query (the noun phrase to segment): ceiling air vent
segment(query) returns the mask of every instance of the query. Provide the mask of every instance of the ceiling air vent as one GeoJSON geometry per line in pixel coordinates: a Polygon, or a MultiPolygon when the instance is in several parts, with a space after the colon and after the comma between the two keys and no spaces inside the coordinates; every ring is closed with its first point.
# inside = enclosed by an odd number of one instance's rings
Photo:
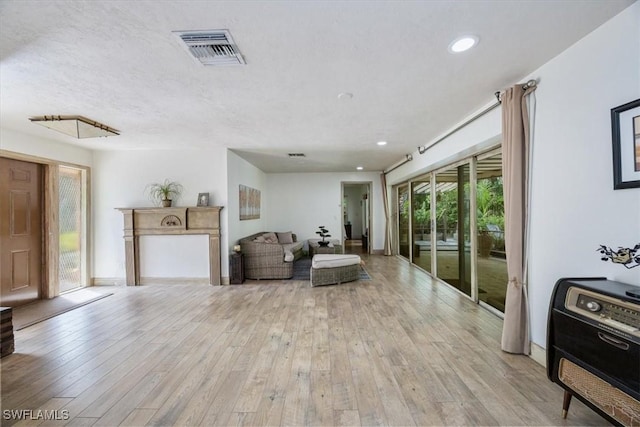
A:
{"type": "Polygon", "coordinates": [[[238,65],[245,64],[244,60],[233,40],[228,30],[208,30],[204,31],[174,31],[185,44],[192,56],[204,65],[212,65],[216,66],[229,65],[238,65]]]}
{"type": "Polygon", "coordinates": [[[304,153],[288,153],[288,156],[291,158],[297,158],[306,157],[304,153]]]}

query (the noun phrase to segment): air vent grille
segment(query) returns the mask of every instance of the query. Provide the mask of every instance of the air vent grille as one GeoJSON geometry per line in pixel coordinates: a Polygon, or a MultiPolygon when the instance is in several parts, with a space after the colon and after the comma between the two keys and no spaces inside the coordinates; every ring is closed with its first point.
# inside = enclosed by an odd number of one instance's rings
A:
{"type": "Polygon", "coordinates": [[[303,153],[288,153],[288,156],[291,158],[296,158],[305,157],[307,156],[303,153]]]}
{"type": "Polygon", "coordinates": [[[233,40],[228,30],[210,30],[206,31],[177,31],[173,33],[176,33],[184,43],[194,58],[204,65],[212,65],[216,66],[225,65],[238,65],[245,64],[244,60],[233,40]]]}

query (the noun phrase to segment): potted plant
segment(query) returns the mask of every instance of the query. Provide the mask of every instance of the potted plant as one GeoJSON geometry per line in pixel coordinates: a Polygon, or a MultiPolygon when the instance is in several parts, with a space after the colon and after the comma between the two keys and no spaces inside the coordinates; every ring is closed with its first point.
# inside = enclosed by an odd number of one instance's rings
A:
{"type": "Polygon", "coordinates": [[[320,231],[316,231],[316,235],[317,234],[322,237],[322,240],[317,243],[321,246],[328,246],[330,242],[325,240],[325,237],[331,237],[328,230],[323,226],[319,226],[320,231]]]}
{"type": "Polygon", "coordinates": [[[478,247],[479,257],[486,258],[490,256],[491,251],[493,243],[493,238],[488,229],[486,228],[479,228],[478,233],[478,247]]]}
{"type": "Polygon", "coordinates": [[[147,185],[147,191],[151,200],[157,205],[161,203],[163,207],[171,207],[173,198],[178,198],[181,194],[183,189],[182,185],[176,182],[165,179],[163,183],[155,183],[147,185]]]}

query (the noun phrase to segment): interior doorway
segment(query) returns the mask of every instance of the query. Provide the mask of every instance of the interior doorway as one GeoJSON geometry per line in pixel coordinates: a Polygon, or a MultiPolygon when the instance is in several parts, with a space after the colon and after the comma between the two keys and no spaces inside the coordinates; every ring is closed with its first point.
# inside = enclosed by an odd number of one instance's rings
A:
{"type": "Polygon", "coordinates": [[[41,299],[43,271],[42,253],[43,241],[42,237],[43,193],[43,167],[39,164],[0,157],[0,229],[0,289],[0,305],[14,307],[41,299]]]}
{"type": "Polygon", "coordinates": [[[345,253],[367,254],[371,252],[371,225],[372,221],[371,208],[371,182],[342,182],[342,230],[345,253]]]}

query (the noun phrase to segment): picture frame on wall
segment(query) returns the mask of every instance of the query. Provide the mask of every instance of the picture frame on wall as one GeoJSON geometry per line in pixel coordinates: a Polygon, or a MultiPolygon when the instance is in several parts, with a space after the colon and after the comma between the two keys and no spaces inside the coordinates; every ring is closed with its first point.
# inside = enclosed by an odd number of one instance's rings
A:
{"type": "Polygon", "coordinates": [[[249,220],[260,219],[261,201],[261,191],[244,185],[239,185],[239,220],[249,220]]]}
{"type": "Polygon", "coordinates": [[[209,205],[209,193],[199,193],[198,196],[197,206],[200,207],[210,206],[209,205]]]}
{"type": "Polygon", "coordinates": [[[636,188],[640,187],[640,98],[630,102],[611,109],[612,136],[613,150],[613,166],[614,190],[623,189],[636,188]]]}

